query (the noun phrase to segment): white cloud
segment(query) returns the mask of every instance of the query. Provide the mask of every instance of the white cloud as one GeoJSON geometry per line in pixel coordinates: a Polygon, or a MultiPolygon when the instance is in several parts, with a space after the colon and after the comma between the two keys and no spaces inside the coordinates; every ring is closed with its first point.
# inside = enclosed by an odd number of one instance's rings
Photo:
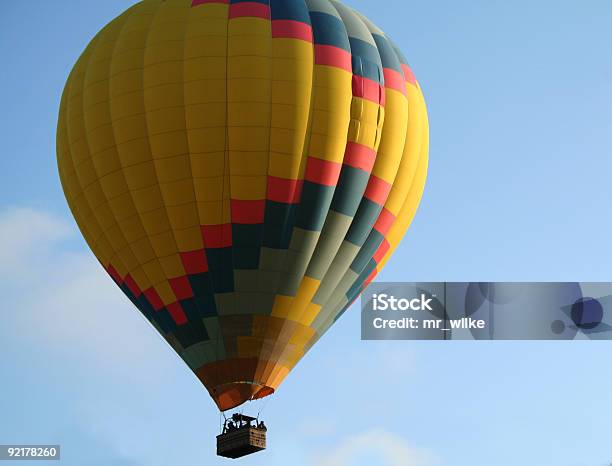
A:
{"type": "Polygon", "coordinates": [[[46,253],[50,246],[70,236],[71,230],[67,223],[50,214],[26,207],[11,207],[0,210],[0,236],[2,240],[0,244],[0,273],[4,275],[10,272],[22,271],[27,267],[35,264],[24,262],[24,259],[35,259],[40,254],[46,253]]]}
{"type": "Polygon", "coordinates": [[[370,463],[371,458],[376,458],[376,466],[432,466],[437,462],[429,453],[411,446],[402,438],[395,434],[379,429],[375,429],[347,437],[340,441],[335,447],[318,458],[315,462],[318,466],[353,466],[370,463]]]}
{"type": "Polygon", "coordinates": [[[42,343],[46,350],[60,352],[69,349],[90,361],[107,361],[105,368],[128,372],[135,364],[146,364],[153,353],[157,357],[165,348],[161,339],[109,277],[90,252],[86,251],[79,240],[77,227],[61,217],[27,207],[11,207],[0,210],[0,283],[4,303],[10,303],[10,325],[14,335],[22,341],[42,343]],[[121,360],[122,364],[111,367],[110,360],[121,360]]]}
{"type": "MultiPolygon", "coordinates": [[[[213,404],[206,391],[169,346],[114,283],[80,239],[77,227],[68,219],[29,208],[0,208],[0,285],[2,324],[0,328],[0,341],[5,347],[5,354],[18,354],[29,363],[17,366],[10,388],[18,393],[24,373],[35,371],[40,364],[50,376],[28,390],[36,393],[35,400],[56,396],[62,400],[48,409],[58,412],[39,421],[52,437],[59,430],[65,440],[67,465],[87,457],[88,464],[146,465],[171,464],[170,455],[176,456],[175,450],[164,447],[168,440],[168,432],[162,428],[166,418],[179,425],[187,417],[184,410],[174,408],[178,392],[195,405],[214,413],[213,404]],[[63,428],[56,428],[55,415],[69,420],[63,428]],[[83,435],[95,451],[88,453],[81,446],[83,435]],[[151,443],[161,446],[152,449],[151,443]]],[[[183,431],[172,442],[181,445],[182,456],[207,454],[183,431]]],[[[26,416],[38,425],[40,413],[28,409],[19,411],[20,418],[26,416]]],[[[216,431],[216,418],[207,427],[216,431]]],[[[193,436],[200,440],[201,431],[194,431],[193,436]]],[[[25,432],[30,435],[32,428],[25,427],[25,432]]]]}

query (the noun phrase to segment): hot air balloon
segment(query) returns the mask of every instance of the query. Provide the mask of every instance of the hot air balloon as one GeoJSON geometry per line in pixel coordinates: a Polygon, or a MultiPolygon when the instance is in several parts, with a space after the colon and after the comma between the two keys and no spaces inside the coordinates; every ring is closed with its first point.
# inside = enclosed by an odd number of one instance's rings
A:
{"type": "Polygon", "coordinates": [[[389,258],[412,221],[425,185],[428,157],[428,121],[422,92],[402,53],[382,31],[362,15],[336,0],[144,0],[125,11],[101,30],[88,45],[70,73],[61,100],[57,133],[57,157],[60,176],[67,202],[88,245],[115,282],[202,382],[222,412],[273,393],[299,360],[353,302],[389,258]]]}

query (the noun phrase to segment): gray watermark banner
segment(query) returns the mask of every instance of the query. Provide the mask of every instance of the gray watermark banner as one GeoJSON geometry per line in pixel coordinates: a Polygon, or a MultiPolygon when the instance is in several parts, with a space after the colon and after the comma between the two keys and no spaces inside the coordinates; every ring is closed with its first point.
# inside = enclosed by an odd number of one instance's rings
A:
{"type": "Polygon", "coordinates": [[[60,445],[0,445],[0,460],[7,460],[12,461],[25,460],[29,461],[36,460],[60,460],[60,445]]]}
{"type": "Polygon", "coordinates": [[[564,282],[416,282],[408,283],[372,282],[361,296],[361,335],[363,340],[602,340],[612,339],[612,283],[564,282]]]}

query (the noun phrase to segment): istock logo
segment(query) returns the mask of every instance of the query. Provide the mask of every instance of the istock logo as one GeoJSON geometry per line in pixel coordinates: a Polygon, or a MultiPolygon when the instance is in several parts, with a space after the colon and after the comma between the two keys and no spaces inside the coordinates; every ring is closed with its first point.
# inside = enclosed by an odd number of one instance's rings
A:
{"type": "Polygon", "coordinates": [[[421,293],[420,297],[411,299],[403,298],[398,298],[383,293],[379,294],[374,294],[372,297],[372,308],[376,311],[395,310],[403,311],[410,310],[416,311],[425,310],[431,311],[433,310],[430,304],[435,297],[435,294],[428,298],[426,294],[421,293]]]}

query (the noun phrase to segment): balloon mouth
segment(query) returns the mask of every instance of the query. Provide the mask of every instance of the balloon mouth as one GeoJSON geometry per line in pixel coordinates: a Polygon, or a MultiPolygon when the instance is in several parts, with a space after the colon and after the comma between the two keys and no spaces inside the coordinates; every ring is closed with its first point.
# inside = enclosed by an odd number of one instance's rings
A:
{"type": "Polygon", "coordinates": [[[211,391],[211,395],[220,410],[225,411],[239,406],[247,401],[258,399],[268,396],[274,393],[274,388],[253,382],[232,382],[214,387],[211,391]]]}

